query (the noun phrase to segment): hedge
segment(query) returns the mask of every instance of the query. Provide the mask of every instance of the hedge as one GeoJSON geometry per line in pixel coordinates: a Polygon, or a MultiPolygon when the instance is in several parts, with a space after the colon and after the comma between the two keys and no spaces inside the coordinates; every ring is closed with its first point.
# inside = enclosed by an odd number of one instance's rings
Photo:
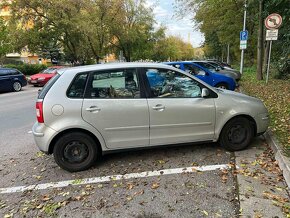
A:
{"type": "Polygon", "coordinates": [[[23,74],[28,75],[32,75],[38,73],[44,69],[48,68],[47,67],[47,65],[41,64],[22,64],[18,65],[12,64],[7,64],[5,65],[4,66],[4,67],[9,68],[13,68],[17,69],[23,73],[23,74]]]}

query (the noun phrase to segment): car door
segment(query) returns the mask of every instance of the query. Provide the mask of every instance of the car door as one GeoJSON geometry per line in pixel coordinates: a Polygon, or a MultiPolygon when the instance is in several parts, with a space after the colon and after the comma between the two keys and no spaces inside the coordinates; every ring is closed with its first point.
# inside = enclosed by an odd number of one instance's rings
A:
{"type": "Polygon", "coordinates": [[[92,72],[87,87],[86,96],[83,102],[82,113],[83,119],[97,129],[101,134],[105,140],[107,147],[111,149],[119,149],[136,147],[149,146],[149,116],[147,100],[141,96],[141,91],[137,69],[133,68],[123,69],[111,70],[92,72]]]}
{"type": "Polygon", "coordinates": [[[4,69],[0,69],[0,91],[5,91],[10,90],[12,86],[11,83],[11,79],[9,74],[9,70],[4,69]]]}
{"type": "Polygon", "coordinates": [[[201,91],[204,86],[195,80],[179,72],[166,69],[158,69],[144,69],[144,74],[147,79],[149,88],[150,96],[148,99],[148,103],[150,119],[150,145],[171,144],[188,142],[212,140],[214,136],[215,116],[215,106],[213,98],[201,98],[201,91]],[[160,83],[154,83],[150,82],[152,75],[156,73],[155,77],[159,78],[160,83]]]}

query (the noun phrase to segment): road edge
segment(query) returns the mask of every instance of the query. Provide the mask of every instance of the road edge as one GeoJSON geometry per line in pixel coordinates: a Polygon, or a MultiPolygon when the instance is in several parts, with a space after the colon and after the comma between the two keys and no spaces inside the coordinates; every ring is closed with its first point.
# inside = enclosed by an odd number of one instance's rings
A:
{"type": "Polygon", "coordinates": [[[270,146],[274,153],[274,156],[279,166],[283,173],[283,176],[288,187],[289,189],[290,185],[290,162],[289,158],[284,155],[283,152],[282,146],[281,146],[273,133],[269,128],[264,134],[263,136],[267,143],[270,146]]]}

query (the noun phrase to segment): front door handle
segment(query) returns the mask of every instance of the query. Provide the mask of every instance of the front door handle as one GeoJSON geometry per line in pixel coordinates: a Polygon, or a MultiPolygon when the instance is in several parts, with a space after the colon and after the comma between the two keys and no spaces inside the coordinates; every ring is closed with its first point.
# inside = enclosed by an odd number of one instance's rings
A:
{"type": "Polygon", "coordinates": [[[161,105],[162,104],[158,104],[152,107],[153,110],[161,111],[165,110],[165,106],[161,105]]]}
{"type": "Polygon", "coordinates": [[[96,106],[92,106],[90,107],[85,109],[86,111],[93,112],[99,112],[101,109],[96,106]]]}

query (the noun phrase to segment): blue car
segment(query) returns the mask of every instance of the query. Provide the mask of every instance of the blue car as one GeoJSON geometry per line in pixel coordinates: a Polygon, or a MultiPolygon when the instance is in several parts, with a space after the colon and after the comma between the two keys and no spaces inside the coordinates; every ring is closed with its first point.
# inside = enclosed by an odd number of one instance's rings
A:
{"type": "Polygon", "coordinates": [[[17,92],[21,90],[23,86],[26,86],[27,84],[26,76],[16,69],[10,68],[0,68],[0,92],[14,91],[17,92]]]}
{"type": "Polygon", "coordinates": [[[210,85],[214,87],[226,89],[231,90],[235,90],[236,86],[235,80],[230,77],[221,74],[215,73],[214,73],[203,67],[195,63],[182,61],[184,62],[165,62],[164,64],[170,65],[174,67],[182,70],[187,72],[191,74],[210,85]]]}

